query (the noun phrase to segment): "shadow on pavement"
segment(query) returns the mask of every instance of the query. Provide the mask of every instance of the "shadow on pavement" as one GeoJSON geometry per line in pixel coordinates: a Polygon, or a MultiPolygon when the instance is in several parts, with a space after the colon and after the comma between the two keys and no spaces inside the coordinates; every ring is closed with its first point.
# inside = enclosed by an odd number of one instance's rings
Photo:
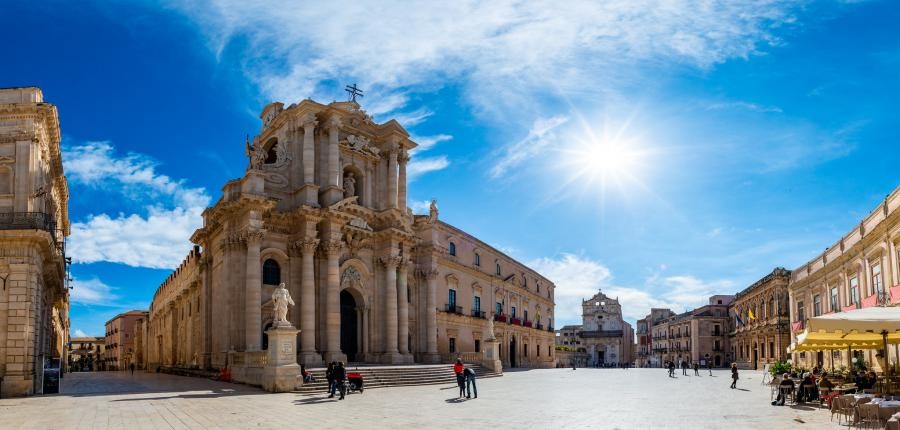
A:
{"type": "Polygon", "coordinates": [[[466,401],[470,399],[460,398],[450,398],[445,400],[446,403],[461,403],[466,401]]]}

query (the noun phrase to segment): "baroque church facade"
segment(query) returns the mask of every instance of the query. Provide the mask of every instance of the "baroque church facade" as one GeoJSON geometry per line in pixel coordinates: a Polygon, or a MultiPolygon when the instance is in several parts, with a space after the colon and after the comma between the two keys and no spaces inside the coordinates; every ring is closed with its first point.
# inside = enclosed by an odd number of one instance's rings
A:
{"type": "Polygon", "coordinates": [[[607,367],[634,364],[635,340],[633,327],[623,318],[621,305],[617,298],[609,297],[599,290],[594,296],[582,302],[582,325],[567,325],[560,329],[557,339],[557,345],[566,346],[574,350],[572,354],[566,354],[566,360],[560,360],[562,366],[574,366],[607,367]]]}
{"type": "Polygon", "coordinates": [[[156,291],[151,305],[145,353],[150,370],[161,366],[220,369],[237,361],[251,361],[269,347],[266,332],[273,320],[272,291],[283,282],[297,306],[290,307],[289,320],[300,331],[297,337],[297,362],[310,368],[331,361],[401,364],[445,362],[462,354],[479,355],[486,340],[500,340],[500,359],[508,366],[553,367],[553,282],[477,239],[439,220],[434,201],[429,215],[414,216],[407,206],[407,165],[415,143],[395,119],[378,125],[355,101],[321,104],[308,99],[296,104],[271,103],[261,112],[262,130],[245,148],[250,163],[243,177],[225,183],[222,197],[203,213],[203,225],[190,237],[195,249],[156,291]]]}

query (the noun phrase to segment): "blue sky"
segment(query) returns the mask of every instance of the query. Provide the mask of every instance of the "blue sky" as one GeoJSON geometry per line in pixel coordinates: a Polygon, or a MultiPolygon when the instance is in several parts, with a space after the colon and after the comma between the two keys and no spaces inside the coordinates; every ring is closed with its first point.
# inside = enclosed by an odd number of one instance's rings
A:
{"type": "Polygon", "coordinates": [[[453,2],[449,5],[412,7],[398,2],[330,2],[324,5],[231,1],[12,2],[0,5],[0,37],[8,42],[0,69],[0,86],[40,85],[47,101],[59,106],[73,230],[69,243],[75,281],[71,314],[73,333],[103,334],[103,323],[120,311],[147,306],[156,287],[189,250],[188,236],[200,223],[200,211],[219,197],[221,184],[244,173],[243,138],[259,130],[258,110],[271,100],[293,103],[309,96],[323,102],[344,98],[343,85],[355,82],[367,92],[361,105],[380,120],[398,118],[421,144],[411,164],[410,205],[420,210],[428,199],[437,198],[442,218],[543,272],[557,283],[557,324],[579,321],[579,300],[600,289],[622,300],[627,320],[642,317],[650,306],[670,306],[679,311],[700,305],[709,294],[737,292],[778,266],[796,268],[838,239],[900,183],[900,135],[896,102],[900,93],[900,6],[891,1],[650,1],[568,2],[565,9],[552,2],[453,2]]]}

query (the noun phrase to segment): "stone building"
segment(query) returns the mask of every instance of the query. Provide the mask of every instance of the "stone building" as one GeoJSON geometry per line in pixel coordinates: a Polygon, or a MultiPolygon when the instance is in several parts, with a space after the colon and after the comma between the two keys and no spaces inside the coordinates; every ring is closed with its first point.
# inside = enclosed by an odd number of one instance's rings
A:
{"type": "Polygon", "coordinates": [[[299,330],[297,360],[309,368],[332,360],[392,364],[441,362],[462,354],[472,359],[481,353],[485,341],[496,337],[502,344],[500,355],[507,366],[553,366],[553,282],[475,238],[439,220],[434,202],[428,216],[414,216],[407,206],[407,164],[415,144],[397,120],[378,124],[354,101],[323,104],[307,99],[297,104],[270,103],[262,110],[262,130],[245,148],[250,161],[244,176],[224,184],[222,197],[203,213],[203,226],[193,234],[194,249],[158,289],[151,304],[146,346],[148,367],[222,368],[233,365],[254,368],[266,360],[267,330],[273,319],[272,291],[283,282],[296,304],[287,318],[299,330]]]}
{"type": "Polygon", "coordinates": [[[608,297],[600,291],[593,297],[582,302],[582,325],[566,326],[560,330],[557,343],[564,345],[575,345],[576,351],[585,353],[584,357],[576,354],[569,358],[578,361],[571,363],[559,363],[563,366],[578,365],[596,367],[630,365],[634,363],[634,331],[631,325],[622,318],[621,306],[618,300],[608,297]]]}
{"type": "MultiPolygon", "coordinates": [[[[677,363],[681,360],[692,362],[712,361],[713,367],[722,367],[730,365],[732,356],[729,348],[728,337],[730,319],[728,309],[735,297],[730,295],[717,295],[710,297],[708,305],[662,319],[655,320],[651,328],[654,358],[653,365],[660,365],[668,361],[673,361],[677,363]]],[[[665,315],[665,312],[659,312],[657,316],[665,315]]]]}
{"type": "Polygon", "coordinates": [[[69,329],[69,296],[66,281],[65,237],[69,234],[68,206],[68,190],[61,159],[59,121],[56,107],[43,101],[42,91],[35,87],[0,89],[0,381],[0,397],[26,395],[42,392],[42,368],[53,359],[59,359],[65,365],[65,345],[69,329]]]}
{"type": "MultiPolygon", "coordinates": [[[[796,335],[803,332],[808,318],[834,312],[851,312],[858,309],[881,305],[895,305],[900,303],[900,229],[900,187],[898,187],[854,228],[810,261],[791,272],[789,288],[789,300],[792,336],[792,342],[796,341],[796,335]]],[[[847,351],[833,351],[833,353],[821,352],[815,353],[795,352],[792,357],[794,362],[808,367],[820,363],[827,367],[847,365],[850,358],[847,351]]],[[[853,351],[880,370],[882,363],[875,356],[876,350],[853,351]]],[[[889,363],[897,363],[898,351],[895,346],[887,348],[889,363]]]]}
{"type": "Polygon", "coordinates": [[[734,318],[730,335],[733,359],[741,369],[762,369],[765,365],[786,359],[786,349],[790,342],[788,295],[788,285],[790,278],[790,271],[779,267],[736,295],[731,314],[734,318]]]}
{"type": "Polygon", "coordinates": [[[674,312],[666,308],[651,308],[651,312],[643,320],[647,326],[646,330],[648,334],[641,335],[644,342],[648,342],[649,346],[643,347],[638,353],[638,361],[644,365],[651,367],[660,367],[664,364],[663,356],[668,350],[668,332],[666,327],[664,327],[668,320],[676,315],[674,312]]]}
{"type": "Polygon", "coordinates": [[[148,315],[148,311],[137,310],[133,310],[116,315],[105,324],[106,329],[105,344],[105,366],[106,370],[124,370],[128,369],[130,364],[134,362],[136,357],[135,332],[135,327],[139,321],[147,319],[148,315]]]}
{"type": "Polygon", "coordinates": [[[105,337],[74,337],[68,342],[67,355],[68,369],[73,372],[82,371],[98,371],[103,370],[103,365],[105,358],[105,337]]]}

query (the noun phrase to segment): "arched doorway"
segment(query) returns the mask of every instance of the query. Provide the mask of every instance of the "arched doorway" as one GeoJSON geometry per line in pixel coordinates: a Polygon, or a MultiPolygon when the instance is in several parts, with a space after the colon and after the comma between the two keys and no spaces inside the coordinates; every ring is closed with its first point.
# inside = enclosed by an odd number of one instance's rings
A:
{"type": "Polygon", "coordinates": [[[516,341],[514,336],[511,336],[510,344],[509,357],[510,367],[515,369],[516,365],[516,341]]]}
{"type": "Polygon", "coordinates": [[[341,351],[346,354],[348,362],[353,362],[357,360],[359,339],[357,303],[352,294],[346,290],[340,292],[340,313],[341,317],[340,344],[341,351]]]}
{"type": "Polygon", "coordinates": [[[753,369],[757,369],[758,355],[758,346],[757,344],[753,344],[752,357],[751,368],[753,369]]]}

